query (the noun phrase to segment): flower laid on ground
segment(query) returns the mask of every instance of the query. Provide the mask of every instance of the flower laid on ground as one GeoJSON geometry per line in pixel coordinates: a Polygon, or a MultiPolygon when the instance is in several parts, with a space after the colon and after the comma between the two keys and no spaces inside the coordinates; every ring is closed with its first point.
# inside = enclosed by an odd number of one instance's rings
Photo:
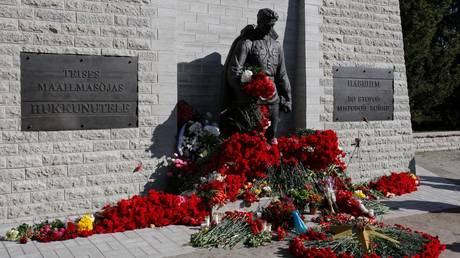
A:
{"type": "Polygon", "coordinates": [[[248,190],[246,190],[243,194],[243,200],[244,200],[246,204],[251,204],[257,201],[258,199],[256,194],[248,190]]]}
{"type": "Polygon", "coordinates": [[[283,227],[279,226],[278,226],[276,231],[277,233],[277,240],[280,241],[284,240],[287,234],[286,235],[286,231],[283,227]]]}
{"type": "Polygon", "coordinates": [[[191,243],[193,247],[208,248],[215,247],[232,248],[239,243],[245,243],[247,246],[254,247],[262,245],[271,241],[271,233],[264,229],[265,222],[259,219],[254,219],[253,213],[241,212],[236,211],[234,212],[227,212],[220,223],[217,223],[209,228],[206,227],[191,236],[191,243]]]}
{"type": "Polygon", "coordinates": [[[114,206],[107,205],[102,211],[97,214],[94,229],[98,233],[105,233],[122,232],[128,230],[150,227],[152,224],[156,226],[179,225],[200,225],[208,214],[205,203],[203,203],[202,199],[194,195],[187,197],[164,193],[151,190],[147,196],[135,196],[129,199],[120,201],[114,206]]]}
{"type": "Polygon", "coordinates": [[[362,190],[358,190],[354,191],[354,192],[353,196],[358,198],[363,199],[367,198],[366,194],[364,194],[362,190]]]}
{"type": "Polygon", "coordinates": [[[278,146],[279,150],[283,155],[283,162],[287,164],[294,165],[300,162],[306,168],[319,172],[327,168],[332,164],[334,164],[339,167],[343,167],[344,163],[341,159],[346,154],[339,149],[337,134],[331,130],[320,131],[318,130],[311,134],[305,135],[293,135],[286,137],[282,137],[278,138],[278,146]]]}
{"type": "Polygon", "coordinates": [[[420,186],[420,181],[419,177],[412,173],[410,175],[415,181],[416,186],[420,186]]]}
{"type": "Polygon", "coordinates": [[[267,168],[279,165],[279,154],[276,148],[273,148],[267,141],[263,134],[258,133],[248,134],[243,134],[237,133],[227,139],[220,145],[220,151],[216,152],[214,158],[214,164],[218,167],[218,171],[225,175],[241,175],[246,177],[250,181],[254,179],[266,178],[267,168]]]}
{"type": "Polygon", "coordinates": [[[292,212],[296,210],[296,208],[294,204],[288,200],[277,200],[271,202],[267,207],[263,209],[262,216],[263,219],[272,224],[274,228],[283,227],[281,228],[289,229],[294,226],[294,222],[292,218],[292,212]]]}
{"type": "Polygon", "coordinates": [[[91,214],[86,214],[79,219],[77,223],[78,229],[80,231],[91,231],[93,230],[94,216],[91,214]]]}
{"type": "Polygon", "coordinates": [[[12,229],[8,231],[7,232],[5,236],[5,240],[10,241],[18,241],[21,237],[18,230],[14,229],[12,229]]]}
{"type": "Polygon", "coordinates": [[[372,217],[374,216],[373,212],[370,211],[365,208],[363,209],[362,203],[359,200],[353,196],[353,192],[348,191],[344,190],[337,190],[336,193],[336,203],[338,207],[340,212],[350,214],[357,217],[361,216],[365,216],[372,217]]]}
{"type": "Polygon", "coordinates": [[[346,219],[340,218],[334,222],[324,225],[319,233],[310,229],[306,234],[295,237],[291,242],[289,248],[292,254],[296,257],[350,258],[355,257],[414,257],[437,258],[445,248],[437,238],[422,232],[413,231],[398,225],[390,226],[368,222],[364,219],[346,219]],[[358,233],[366,235],[372,235],[369,242],[364,242],[356,237],[358,233]],[[346,234],[348,231],[357,233],[346,234]]]}
{"type": "Polygon", "coordinates": [[[384,195],[392,195],[392,194],[397,196],[413,192],[417,190],[416,177],[414,178],[412,173],[406,172],[404,173],[392,173],[388,176],[383,176],[377,180],[369,182],[369,187],[376,190],[380,192],[384,195]]]}

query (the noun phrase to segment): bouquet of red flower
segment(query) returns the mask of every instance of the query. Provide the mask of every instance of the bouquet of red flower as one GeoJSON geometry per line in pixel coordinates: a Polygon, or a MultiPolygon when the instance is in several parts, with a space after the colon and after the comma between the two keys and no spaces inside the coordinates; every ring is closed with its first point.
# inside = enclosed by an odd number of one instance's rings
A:
{"type": "Polygon", "coordinates": [[[363,243],[357,240],[355,233],[343,236],[339,238],[330,228],[330,226],[348,227],[351,232],[355,230],[362,224],[356,224],[350,220],[333,224],[324,227],[318,232],[310,230],[305,234],[296,237],[291,241],[289,249],[292,254],[296,257],[347,258],[362,257],[374,258],[385,257],[414,257],[437,258],[445,248],[438,238],[422,232],[414,231],[398,225],[392,226],[387,226],[383,224],[379,224],[371,223],[365,224],[365,233],[361,233],[375,236],[369,239],[371,248],[368,253],[363,246],[363,243]],[[399,244],[391,243],[392,240],[399,244]]]}
{"type": "Polygon", "coordinates": [[[404,194],[413,192],[417,190],[417,178],[412,174],[408,172],[403,173],[393,173],[389,176],[384,176],[376,181],[372,181],[369,185],[370,188],[379,191],[385,195],[393,194],[398,196],[404,194]]]}
{"type": "Polygon", "coordinates": [[[223,175],[237,175],[245,177],[249,181],[253,179],[266,178],[266,173],[268,168],[279,164],[279,154],[275,148],[268,144],[266,139],[263,135],[258,133],[248,134],[244,134],[236,133],[222,143],[219,150],[215,152],[213,161],[217,170],[223,175]]]}
{"type": "Polygon", "coordinates": [[[262,217],[264,219],[268,222],[272,224],[274,228],[282,227],[286,229],[293,228],[294,224],[291,213],[296,210],[295,206],[292,202],[286,201],[276,200],[278,201],[273,201],[263,210],[262,217]]]}
{"type": "Polygon", "coordinates": [[[266,230],[264,226],[265,222],[259,219],[254,219],[253,214],[251,213],[235,211],[230,213],[230,211],[225,213],[221,223],[212,225],[210,228],[206,227],[202,228],[200,231],[191,236],[191,242],[192,246],[202,248],[210,248],[215,247],[232,248],[239,243],[244,242],[246,246],[254,247],[262,245],[265,243],[270,242],[271,238],[270,232],[266,230]]]}
{"type": "Polygon", "coordinates": [[[311,134],[298,136],[299,135],[293,135],[286,137],[280,137],[278,140],[278,146],[280,151],[283,155],[283,163],[290,165],[296,165],[300,162],[305,167],[316,171],[320,171],[327,168],[329,165],[334,164],[339,167],[343,167],[344,163],[340,158],[346,156],[344,152],[339,149],[338,138],[334,131],[330,130],[321,131],[317,130],[311,134]]]}
{"type": "Polygon", "coordinates": [[[369,216],[368,214],[361,209],[359,201],[353,197],[353,193],[349,191],[345,190],[337,190],[336,193],[336,203],[340,211],[340,212],[350,214],[354,216],[369,216]]]}
{"type": "MultiPolygon", "coordinates": [[[[251,79],[243,85],[243,89],[250,95],[257,98],[261,97],[265,99],[269,99],[273,97],[275,93],[275,85],[265,73],[265,72],[261,71],[253,75],[249,76],[247,76],[251,79]]],[[[245,75],[246,74],[250,71],[245,71],[245,75]]],[[[243,82],[245,81],[244,79],[243,82]]]]}

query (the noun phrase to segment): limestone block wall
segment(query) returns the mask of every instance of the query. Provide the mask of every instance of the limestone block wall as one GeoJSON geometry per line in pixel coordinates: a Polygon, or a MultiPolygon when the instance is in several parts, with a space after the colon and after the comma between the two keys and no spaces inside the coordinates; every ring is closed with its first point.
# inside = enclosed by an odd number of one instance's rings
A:
{"type": "Polygon", "coordinates": [[[160,158],[171,151],[174,142],[175,126],[174,108],[177,98],[176,75],[177,66],[174,45],[175,39],[176,1],[119,0],[114,1],[52,0],[1,0],[0,5],[0,223],[32,220],[42,218],[80,214],[98,209],[108,203],[143,191],[160,158]],[[20,52],[60,53],[73,54],[139,56],[139,127],[132,129],[95,130],[44,132],[21,132],[20,87],[20,52]],[[143,172],[133,174],[133,170],[138,163],[143,163],[143,172]]]}
{"type": "Polygon", "coordinates": [[[438,151],[459,150],[460,148],[460,131],[448,131],[444,132],[434,132],[418,133],[414,133],[414,139],[417,153],[418,152],[438,151]]]}
{"type": "Polygon", "coordinates": [[[341,145],[347,153],[351,153],[354,148],[352,144],[355,138],[361,138],[361,148],[357,150],[349,166],[349,170],[354,179],[361,180],[373,177],[392,171],[410,170],[415,151],[413,142],[410,118],[410,111],[404,59],[403,41],[399,5],[399,0],[323,0],[319,11],[323,17],[321,26],[322,40],[321,48],[323,53],[320,63],[322,70],[321,87],[318,98],[323,107],[317,114],[324,127],[337,131],[341,141],[341,145]],[[356,122],[333,122],[333,91],[332,66],[341,66],[383,68],[395,69],[394,95],[394,121],[356,122]]]}

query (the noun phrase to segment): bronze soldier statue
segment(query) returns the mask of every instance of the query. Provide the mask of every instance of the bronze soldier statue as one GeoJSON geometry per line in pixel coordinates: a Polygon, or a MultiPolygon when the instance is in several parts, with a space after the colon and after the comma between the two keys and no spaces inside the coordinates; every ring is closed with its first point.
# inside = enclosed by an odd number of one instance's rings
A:
{"type": "Polygon", "coordinates": [[[256,101],[243,90],[241,79],[242,74],[247,67],[257,67],[262,69],[270,78],[276,86],[276,90],[274,96],[270,99],[257,99],[256,103],[260,105],[267,105],[269,109],[270,113],[271,126],[267,129],[266,136],[269,140],[273,139],[276,135],[279,119],[279,113],[280,109],[286,113],[291,111],[291,89],[285,66],[284,52],[281,44],[277,41],[278,35],[273,28],[279,17],[276,12],[270,9],[262,9],[258,11],[257,20],[257,26],[253,25],[248,25],[241,31],[241,35],[234,41],[227,57],[224,68],[224,90],[226,107],[234,107],[245,106],[256,101]]]}

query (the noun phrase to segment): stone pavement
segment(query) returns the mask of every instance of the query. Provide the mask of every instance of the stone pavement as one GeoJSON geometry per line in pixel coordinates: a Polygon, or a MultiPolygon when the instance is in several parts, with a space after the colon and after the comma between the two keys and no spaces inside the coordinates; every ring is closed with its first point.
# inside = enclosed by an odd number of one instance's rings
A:
{"type": "MultiPolygon", "coordinates": [[[[190,235],[198,229],[182,226],[170,226],[165,228],[145,229],[112,234],[96,235],[86,238],[81,238],[60,242],[45,243],[31,242],[23,245],[12,242],[0,241],[0,257],[26,257],[30,258],[41,257],[108,257],[112,258],[139,257],[169,257],[192,253],[197,250],[187,245],[190,235]]],[[[421,167],[417,167],[417,173],[421,178],[421,185],[418,192],[382,201],[393,208],[390,213],[384,216],[383,220],[450,209],[460,208],[460,186],[446,179],[440,177],[421,167]]]]}
{"type": "Polygon", "coordinates": [[[59,242],[44,243],[32,242],[23,245],[12,242],[0,241],[0,257],[25,258],[30,258],[47,257],[51,258],[84,257],[98,258],[108,257],[112,258],[149,257],[169,257],[187,253],[193,252],[194,248],[185,245],[189,240],[191,234],[197,229],[183,226],[169,226],[169,227],[150,229],[144,229],[111,234],[96,235],[86,238],[80,238],[59,242]]]}

